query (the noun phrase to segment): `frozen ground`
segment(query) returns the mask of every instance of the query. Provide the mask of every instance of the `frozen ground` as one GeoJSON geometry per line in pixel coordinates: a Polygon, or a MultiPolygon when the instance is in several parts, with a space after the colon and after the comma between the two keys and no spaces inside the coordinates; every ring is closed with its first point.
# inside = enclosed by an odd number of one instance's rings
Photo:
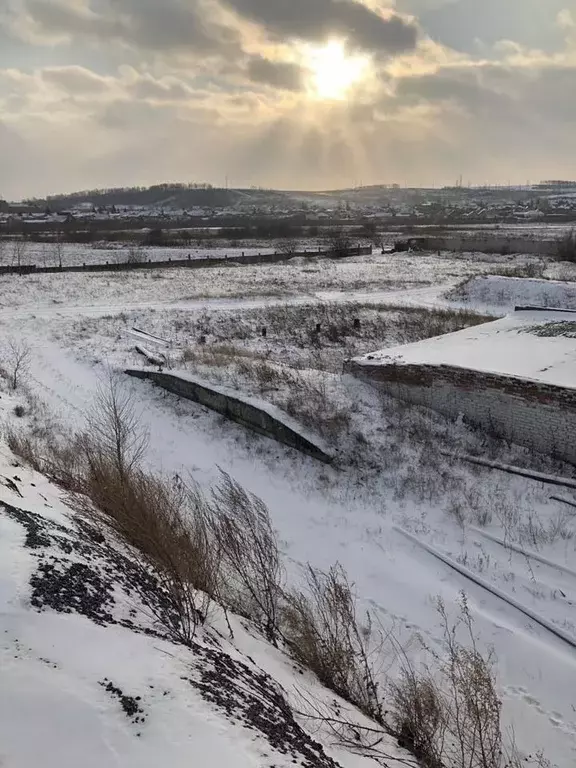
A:
{"type": "MultiPolygon", "coordinates": [[[[513,274],[536,262],[530,257],[502,256],[413,253],[398,253],[356,257],[339,260],[320,258],[295,258],[286,263],[267,265],[229,265],[225,267],[197,270],[173,269],[113,274],[91,274],[39,275],[27,277],[0,276],[1,307],[42,307],[58,305],[82,307],[98,305],[134,306],[146,302],[160,303],[201,299],[300,296],[318,296],[325,292],[372,292],[456,283],[472,275],[495,274],[513,274]]],[[[554,270],[558,265],[549,266],[542,262],[538,268],[554,270]]]]}
{"type": "MultiPolygon", "coordinates": [[[[153,438],[148,461],[155,469],[192,476],[205,487],[213,482],[219,465],[267,503],[289,562],[327,567],[337,560],[347,569],[363,601],[405,643],[417,631],[434,647],[439,647],[439,628],[432,598],[440,594],[451,607],[462,588],[468,593],[481,643],[496,648],[506,724],[513,725],[518,743],[530,752],[541,746],[559,768],[566,768],[576,761],[575,648],[545,627],[549,621],[570,637],[576,637],[576,594],[574,521],[569,507],[550,500],[551,491],[539,483],[461,466],[439,456],[438,446],[501,452],[461,426],[451,426],[388,401],[382,402],[374,391],[357,381],[338,376],[338,391],[348,397],[353,421],[342,440],[343,458],[335,467],[324,467],[264,438],[253,435],[194,404],[177,400],[142,382],[129,382],[153,438]],[[446,563],[447,557],[499,590],[499,597],[446,563]],[[508,542],[513,535],[521,553],[485,537],[484,531],[508,542]],[[408,531],[433,552],[408,539],[398,528],[408,531]],[[346,462],[347,454],[359,457],[355,467],[346,462]],[[530,618],[518,605],[543,619],[530,618]],[[363,441],[369,449],[352,449],[363,441]]],[[[376,301],[433,302],[444,284],[499,268],[498,264],[416,254],[338,262],[305,262],[291,267],[174,272],[158,277],[101,280],[84,276],[46,280],[39,278],[4,281],[0,336],[17,334],[27,339],[34,349],[30,386],[63,423],[74,428],[81,426],[104,368],[106,344],[95,334],[92,351],[77,352],[69,337],[70,319],[87,314],[114,314],[141,301],[141,309],[181,301],[183,311],[194,297],[206,303],[206,296],[248,296],[248,306],[262,306],[262,296],[324,296],[325,291],[364,292],[400,289],[376,301]]],[[[514,450],[509,458],[520,462],[525,456],[514,450]]],[[[127,358],[134,342],[124,340],[127,358]]]]}

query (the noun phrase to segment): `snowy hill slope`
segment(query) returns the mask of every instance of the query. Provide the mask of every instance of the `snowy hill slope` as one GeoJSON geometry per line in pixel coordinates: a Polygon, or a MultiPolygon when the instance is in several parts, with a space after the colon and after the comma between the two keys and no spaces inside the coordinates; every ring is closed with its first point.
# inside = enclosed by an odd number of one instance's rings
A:
{"type": "MultiPolygon", "coordinates": [[[[161,763],[175,768],[188,765],[278,768],[295,765],[305,768],[362,768],[368,760],[321,744],[322,733],[309,734],[295,718],[289,700],[300,701],[299,693],[322,703],[335,697],[236,617],[230,617],[233,641],[221,616],[212,616],[209,629],[200,629],[190,648],[175,643],[168,632],[170,608],[157,582],[116,546],[106,541],[93,526],[73,516],[57,489],[41,476],[20,466],[4,448],[0,452],[0,764],[5,768],[28,768],[39,763],[46,768],[156,766],[161,763]]],[[[392,743],[389,751],[400,754],[392,743]]]]}

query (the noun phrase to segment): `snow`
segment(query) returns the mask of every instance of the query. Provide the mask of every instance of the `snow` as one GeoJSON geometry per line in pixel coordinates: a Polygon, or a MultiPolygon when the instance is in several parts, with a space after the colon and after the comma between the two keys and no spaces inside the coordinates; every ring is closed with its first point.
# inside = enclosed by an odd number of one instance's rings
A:
{"type": "MultiPolygon", "coordinates": [[[[161,764],[183,768],[191,762],[203,766],[249,768],[282,768],[305,764],[297,753],[281,754],[256,727],[249,730],[241,709],[232,707],[235,717],[227,717],[224,710],[212,705],[191,682],[202,672],[202,649],[214,648],[256,675],[268,674],[271,685],[288,699],[293,707],[302,709],[301,695],[323,704],[335,698],[310,675],[299,673],[289,659],[234,616],[229,617],[234,634],[232,640],[223,617],[214,618],[212,628],[198,630],[194,648],[190,650],[158,635],[150,636],[110,621],[98,626],[78,609],[60,613],[50,608],[36,609],[30,603],[30,579],[41,559],[61,555],[54,546],[31,550],[24,546],[24,527],[6,515],[5,503],[58,524],[72,542],[76,533],[60,493],[44,477],[18,466],[16,475],[13,458],[3,446],[0,450],[0,474],[17,477],[19,495],[0,487],[0,759],[7,768],[28,768],[34,764],[52,768],[103,767],[152,768],[161,764]],[[124,712],[115,689],[132,699],[138,709],[137,718],[124,712]]],[[[336,762],[334,768],[367,768],[368,760],[332,746],[326,734],[314,731],[311,735],[336,762]]],[[[135,598],[126,596],[117,584],[115,613],[132,613],[136,627],[150,625],[146,607],[135,598]]],[[[250,678],[241,678],[237,684],[241,697],[249,688],[250,678]]],[[[389,738],[384,738],[390,755],[403,756],[389,738]]],[[[355,722],[364,722],[364,718],[342,702],[355,722]]],[[[400,761],[390,760],[390,768],[398,768],[400,761]]],[[[306,730],[306,718],[300,724],[306,730]]]]}
{"type": "Polygon", "coordinates": [[[549,280],[519,278],[488,275],[473,278],[448,292],[445,297],[457,303],[475,307],[502,307],[513,310],[515,306],[527,306],[576,310],[576,282],[565,282],[549,280]]]}
{"type": "Polygon", "coordinates": [[[184,370],[177,370],[171,369],[167,372],[170,376],[202,386],[212,391],[246,404],[266,413],[274,419],[302,437],[329,456],[332,449],[317,435],[307,429],[278,407],[260,398],[227,386],[218,385],[184,370]]]}
{"type": "Polygon", "coordinates": [[[368,295],[374,292],[408,291],[443,286],[446,291],[464,278],[474,275],[489,273],[495,269],[513,269],[526,262],[523,257],[486,257],[478,253],[461,258],[454,254],[435,254],[417,253],[376,254],[337,260],[321,258],[297,258],[281,264],[228,266],[196,270],[176,268],[107,274],[52,274],[26,277],[0,276],[1,306],[5,308],[35,308],[39,311],[60,307],[64,312],[73,307],[83,310],[87,307],[108,307],[117,312],[143,303],[161,306],[167,303],[220,299],[226,300],[307,296],[320,296],[351,292],[368,295]]]}
{"type": "Polygon", "coordinates": [[[576,388],[576,338],[538,336],[531,332],[535,328],[544,327],[550,323],[576,321],[576,316],[568,312],[536,311],[518,311],[502,319],[442,336],[370,354],[355,360],[359,363],[368,366],[417,364],[450,366],[503,375],[507,375],[570,388],[576,388]]]}
{"type": "MultiPolygon", "coordinates": [[[[514,726],[517,742],[529,752],[541,747],[558,768],[576,763],[576,655],[564,643],[501,599],[424,551],[395,530],[399,526],[565,631],[576,635],[576,581],[570,574],[530,558],[526,537],[538,520],[547,531],[564,512],[537,481],[462,466],[439,455],[437,438],[420,443],[417,414],[397,411],[361,382],[344,377],[339,384],[355,406],[347,445],[351,450],[358,430],[370,443],[372,465],[327,467],[230,423],[198,406],[161,392],[146,382],[128,381],[152,437],[147,463],[156,470],[192,478],[206,489],[217,479],[219,466],[267,503],[292,577],[306,561],[325,569],[338,560],[348,572],[362,603],[406,646],[417,632],[436,650],[442,640],[432,598],[441,595],[451,611],[461,589],[468,593],[481,647],[495,647],[506,726],[514,726]],[[517,519],[515,543],[529,554],[518,554],[457,524],[450,510],[453,504],[489,515],[488,532],[505,541],[509,519],[517,519]]],[[[22,533],[13,521],[1,521],[0,552],[0,760],[18,768],[41,762],[49,768],[89,765],[88,750],[80,754],[83,742],[93,750],[93,765],[189,765],[191,757],[201,765],[265,766],[258,743],[207,709],[179,679],[186,662],[172,646],[113,626],[102,630],[81,617],[33,613],[27,603],[26,582],[33,567],[32,558],[19,552],[22,533]],[[139,740],[117,706],[96,683],[104,675],[136,695],[149,684],[172,691],[160,703],[153,697],[146,732],[139,740]],[[32,727],[47,736],[34,740],[21,731],[15,701],[33,711],[32,727]],[[35,689],[47,704],[42,710],[28,701],[35,689]],[[54,660],[57,670],[39,658],[54,660]]],[[[91,353],[80,355],[70,336],[70,320],[120,314],[131,307],[164,311],[262,307],[275,302],[352,301],[433,306],[443,302],[437,297],[464,277],[497,269],[498,262],[420,254],[392,255],[333,262],[305,261],[299,264],[114,276],[66,275],[1,280],[0,339],[16,332],[34,347],[29,388],[66,427],[81,428],[109,351],[97,333],[90,339],[91,353]]],[[[488,325],[453,334],[445,349],[440,339],[414,345],[417,359],[451,354],[470,361],[469,348],[479,344],[479,360],[489,368],[518,370],[520,375],[568,377],[573,358],[561,366],[563,352],[574,349],[574,339],[538,337],[524,331],[557,315],[520,313],[488,325]],[[551,372],[537,371],[551,362],[551,372]]],[[[63,519],[61,494],[43,479],[23,468],[13,469],[6,453],[0,465],[0,475],[27,477],[24,500],[0,484],[0,499],[63,519]]],[[[295,680],[288,662],[258,639],[238,628],[237,649],[278,678],[288,692],[302,684],[301,675],[295,680]]],[[[567,535],[538,539],[538,553],[557,566],[573,568],[575,553],[571,508],[561,520],[567,535]]],[[[460,427],[439,426],[459,447],[474,439],[460,427]]],[[[343,768],[364,768],[359,759],[333,750],[343,768]]],[[[1,392],[0,407],[12,425],[19,424],[10,413],[14,402],[1,392]]]]}

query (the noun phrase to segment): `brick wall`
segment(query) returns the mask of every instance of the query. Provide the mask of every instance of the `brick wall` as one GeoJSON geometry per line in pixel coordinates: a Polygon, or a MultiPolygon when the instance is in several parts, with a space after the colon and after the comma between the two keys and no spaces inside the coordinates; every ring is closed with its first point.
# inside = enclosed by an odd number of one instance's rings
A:
{"type": "Polygon", "coordinates": [[[454,419],[463,416],[467,422],[505,439],[543,453],[555,456],[576,464],[576,391],[560,387],[504,376],[447,366],[415,365],[367,365],[351,362],[346,365],[347,371],[375,385],[384,392],[403,400],[430,408],[454,419]]]}

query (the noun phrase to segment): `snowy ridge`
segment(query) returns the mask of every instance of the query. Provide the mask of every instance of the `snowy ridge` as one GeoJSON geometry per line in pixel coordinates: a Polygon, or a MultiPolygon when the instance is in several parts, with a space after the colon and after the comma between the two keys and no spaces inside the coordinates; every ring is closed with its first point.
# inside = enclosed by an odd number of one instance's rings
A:
{"type": "MultiPolygon", "coordinates": [[[[303,425],[294,419],[278,407],[258,397],[250,395],[228,386],[214,384],[196,375],[191,375],[188,371],[171,370],[163,375],[196,385],[210,391],[252,407],[267,414],[274,420],[299,436],[316,448],[328,458],[331,456],[332,450],[322,438],[306,429],[303,425]]],[[[138,376],[139,370],[128,369],[126,373],[133,376],[138,376]]],[[[152,379],[157,373],[149,369],[144,369],[144,373],[150,373],[152,379]]]]}
{"type": "MultiPolygon", "coordinates": [[[[43,765],[47,768],[151,767],[165,764],[175,768],[193,763],[204,766],[246,768],[363,768],[369,761],[322,743],[322,732],[310,734],[296,718],[291,705],[301,696],[322,703],[335,699],[311,677],[298,671],[286,656],[272,648],[246,624],[232,616],[233,640],[217,610],[208,629],[200,629],[189,648],[174,643],[165,629],[170,620],[169,607],[154,576],[142,570],[129,555],[86,521],[75,518],[59,498],[60,494],[46,479],[21,467],[6,453],[0,457],[0,473],[9,476],[16,489],[0,486],[0,763],[15,768],[43,765]]],[[[390,743],[390,753],[401,758],[401,753],[390,743]]]]}

